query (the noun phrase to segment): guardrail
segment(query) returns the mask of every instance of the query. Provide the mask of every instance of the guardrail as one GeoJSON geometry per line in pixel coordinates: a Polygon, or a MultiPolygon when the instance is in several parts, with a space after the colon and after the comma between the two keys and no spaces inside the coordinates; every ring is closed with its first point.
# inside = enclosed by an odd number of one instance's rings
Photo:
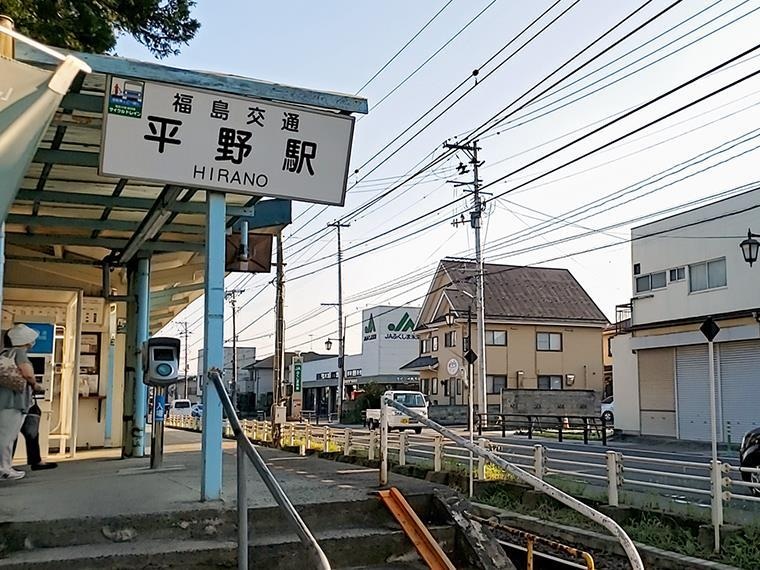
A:
{"type": "MultiPolygon", "coordinates": [[[[573,493],[596,499],[601,495],[609,506],[627,505],[632,492],[655,493],[671,501],[675,495],[678,502],[708,508],[722,519],[724,509],[760,507],[760,482],[743,481],[742,476],[756,475],[760,481],[760,469],[741,468],[722,461],[714,468],[709,461],[682,461],[618,452],[551,448],[541,444],[504,443],[481,437],[477,439],[478,446],[488,450],[539,478],[578,487],[573,493]],[[713,468],[719,471],[718,488],[713,490],[713,468]]],[[[283,425],[280,444],[296,448],[303,454],[311,450],[340,452],[346,455],[362,455],[375,460],[380,458],[380,435],[378,430],[367,430],[311,424],[307,422],[294,422],[283,425]]],[[[392,461],[400,465],[425,464],[437,472],[451,466],[467,469],[469,462],[469,450],[455,443],[447,442],[439,435],[424,432],[420,435],[404,431],[388,433],[388,446],[392,461]]],[[[271,422],[244,419],[242,426],[244,432],[253,442],[272,443],[271,422]]],[[[166,426],[200,431],[201,425],[199,418],[169,416],[166,426]]],[[[480,481],[501,477],[501,473],[488,469],[489,461],[481,458],[475,462],[475,478],[480,481]]],[[[231,427],[225,423],[225,435],[232,436],[231,427]]]]}
{"type": "Polygon", "coordinates": [[[323,551],[270,470],[251,442],[233,407],[222,381],[219,369],[210,369],[207,375],[217,391],[228,419],[224,428],[228,435],[232,435],[237,443],[237,498],[238,520],[238,569],[243,570],[248,569],[248,521],[247,492],[245,463],[246,455],[252,463],[276,502],[311,556],[316,569],[330,570],[331,566],[323,551]]]}

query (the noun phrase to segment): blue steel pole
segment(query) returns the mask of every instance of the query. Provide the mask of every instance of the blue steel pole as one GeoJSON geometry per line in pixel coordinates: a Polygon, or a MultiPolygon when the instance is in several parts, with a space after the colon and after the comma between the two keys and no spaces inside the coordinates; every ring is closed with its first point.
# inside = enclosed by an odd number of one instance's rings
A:
{"type": "Polygon", "coordinates": [[[201,501],[221,500],[222,474],[222,406],[220,397],[208,376],[208,372],[211,368],[224,369],[223,343],[224,339],[224,297],[226,214],[225,197],[224,193],[207,191],[206,250],[204,339],[204,354],[203,373],[204,379],[203,398],[204,408],[202,418],[202,464],[201,501]]]}
{"type": "Polygon", "coordinates": [[[141,351],[143,343],[147,340],[149,335],[150,302],[150,258],[139,258],[137,264],[137,273],[135,281],[135,288],[137,309],[136,330],[136,343],[134,353],[134,400],[133,443],[134,457],[141,457],[145,456],[145,437],[147,406],[147,387],[143,382],[143,372],[141,351]]]}

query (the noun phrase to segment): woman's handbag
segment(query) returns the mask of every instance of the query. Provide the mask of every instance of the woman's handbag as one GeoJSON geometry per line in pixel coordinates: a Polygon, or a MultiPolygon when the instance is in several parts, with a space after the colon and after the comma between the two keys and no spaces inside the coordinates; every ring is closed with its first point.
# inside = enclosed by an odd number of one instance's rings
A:
{"type": "Polygon", "coordinates": [[[0,386],[18,392],[22,392],[25,388],[27,384],[26,379],[22,376],[15,359],[16,353],[15,349],[0,355],[0,386]]]}

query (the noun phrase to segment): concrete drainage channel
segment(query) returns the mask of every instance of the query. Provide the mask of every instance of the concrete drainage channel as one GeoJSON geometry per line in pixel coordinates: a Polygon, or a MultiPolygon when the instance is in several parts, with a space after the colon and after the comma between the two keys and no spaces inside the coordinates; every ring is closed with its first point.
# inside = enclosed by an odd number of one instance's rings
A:
{"type": "MultiPolygon", "coordinates": [[[[83,570],[109,568],[236,568],[236,514],[234,510],[197,509],[173,513],[21,523],[0,524],[0,568],[71,569],[83,570]]],[[[412,544],[377,497],[370,497],[362,501],[300,506],[299,511],[316,536],[335,568],[423,568],[412,544]]],[[[250,567],[271,570],[305,568],[307,558],[298,539],[291,531],[277,507],[252,509],[249,513],[250,567]]],[[[431,494],[406,497],[458,568],[471,567],[456,548],[456,530],[431,494]]]]}

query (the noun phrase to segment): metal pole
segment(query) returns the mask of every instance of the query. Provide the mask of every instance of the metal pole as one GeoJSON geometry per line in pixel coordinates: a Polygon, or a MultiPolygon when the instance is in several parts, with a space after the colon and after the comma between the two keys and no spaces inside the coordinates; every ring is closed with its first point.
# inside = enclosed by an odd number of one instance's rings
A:
{"type": "Polygon", "coordinates": [[[709,374],[710,404],[712,470],[711,471],[712,479],[713,505],[712,512],[712,519],[714,530],[714,552],[720,553],[720,527],[722,523],[719,511],[714,505],[718,501],[722,501],[722,497],[718,496],[720,485],[720,471],[718,467],[717,442],[717,424],[716,395],[715,391],[716,387],[714,360],[714,341],[708,341],[708,358],[709,374]]]}
{"type": "Polygon", "coordinates": [[[123,391],[122,438],[122,457],[134,457],[132,434],[135,414],[134,388],[135,384],[134,354],[136,350],[136,317],[137,313],[135,297],[136,279],[136,264],[130,263],[127,267],[127,290],[128,294],[127,309],[127,326],[126,335],[124,385],[123,391]]]}
{"type": "Polygon", "coordinates": [[[237,462],[237,503],[238,525],[238,570],[248,570],[248,520],[247,497],[247,486],[245,462],[247,458],[244,450],[241,445],[237,445],[237,450],[236,454],[237,462]]]}
{"type": "Polygon", "coordinates": [[[165,408],[167,400],[168,389],[165,387],[155,387],[154,392],[153,413],[152,418],[153,418],[151,434],[151,442],[150,469],[160,469],[163,463],[164,441],[165,413],[165,408]]]}
{"type": "MultiPolygon", "coordinates": [[[[474,401],[472,379],[472,365],[467,361],[468,415],[468,420],[469,440],[471,445],[474,445],[474,401]]],[[[474,460],[472,451],[469,451],[469,497],[473,499],[474,493],[474,460]]],[[[471,336],[472,328],[472,317],[471,306],[468,306],[468,318],[467,322],[468,330],[468,349],[472,350],[472,340],[471,336]]]]}
{"type": "Polygon", "coordinates": [[[381,397],[380,430],[380,452],[381,456],[380,479],[380,486],[386,486],[388,483],[388,407],[385,396],[381,397]]]}
{"type": "Polygon", "coordinates": [[[237,341],[237,337],[236,316],[237,312],[236,301],[236,297],[237,291],[233,291],[231,299],[232,317],[232,326],[233,330],[232,339],[232,368],[233,366],[232,376],[231,397],[233,408],[237,411],[239,411],[238,398],[238,364],[237,341]]]}
{"type": "Polygon", "coordinates": [[[145,436],[147,409],[147,386],[143,383],[142,346],[149,336],[150,310],[150,258],[142,257],[137,260],[136,288],[136,343],[134,348],[133,361],[135,381],[134,386],[134,410],[135,410],[132,435],[134,457],[143,457],[145,453],[145,436]]]}
{"type": "Polygon", "coordinates": [[[479,364],[479,397],[478,401],[479,413],[487,413],[487,396],[485,320],[484,283],[485,275],[481,244],[481,227],[482,205],[480,194],[480,182],[478,172],[479,167],[478,156],[478,140],[472,142],[472,161],[474,176],[473,189],[474,187],[473,208],[471,215],[471,224],[475,231],[475,248],[477,268],[476,288],[477,300],[477,317],[479,364]]]}
{"type": "Polygon", "coordinates": [[[203,367],[206,383],[203,390],[204,413],[202,415],[202,464],[201,501],[220,500],[222,481],[222,406],[219,393],[209,382],[209,369],[222,369],[224,365],[224,296],[226,221],[225,193],[207,191],[206,250],[204,340],[204,362],[203,367]]]}

